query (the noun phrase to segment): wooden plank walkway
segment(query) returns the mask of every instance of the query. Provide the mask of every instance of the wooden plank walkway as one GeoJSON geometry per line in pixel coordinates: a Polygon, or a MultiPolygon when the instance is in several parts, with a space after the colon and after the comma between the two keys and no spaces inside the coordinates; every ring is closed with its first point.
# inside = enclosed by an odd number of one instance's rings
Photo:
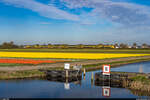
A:
{"type": "Polygon", "coordinates": [[[95,79],[106,79],[110,78],[112,80],[117,80],[118,79],[119,80],[126,79],[126,80],[132,77],[135,77],[140,75],[141,76],[145,76],[150,79],[150,73],[143,73],[129,72],[118,72],[112,71],[114,72],[111,72],[110,76],[104,76],[102,73],[102,72],[95,73],[95,79]]]}
{"type": "MultiPolygon", "coordinates": [[[[61,77],[65,78],[66,76],[66,70],[47,70],[46,73],[47,76],[56,77],[61,77]]],[[[83,76],[82,75],[82,71],[81,70],[77,71],[79,70],[68,70],[68,77],[67,75],[68,78],[73,77],[83,76]]]]}
{"type": "Polygon", "coordinates": [[[99,73],[95,73],[95,79],[98,80],[109,80],[107,79],[114,80],[118,80],[127,79],[128,78],[128,74],[124,73],[111,73],[109,77],[109,75],[103,75],[100,71],[99,73]]]}
{"type": "Polygon", "coordinates": [[[45,72],[46,79],[50,81],[57,82],[65,83],[69,83],[73,82],[74,83],[81,84],[82,76],[82,71],[80,70],[66,70],[68,71],[64,70],[41,70],[39,71],[45,72]],[[66,71],[68,74],[66,78],[66,71]]]}
{"type": "Polygon", "coordinates": [[[95,73],[95,77],[94,84],[97,86],[107,86],[119,88],[128,87],[129,85],[133,80],[130,78],[135,77],[140,75],[141,76],[146,76],[149,80],[150,78],[150,73],[141,73],[127,72],[111,72],[110,76],[108,75],[103,75],[102,72],[97,72],[99,73],[95,73]]]}

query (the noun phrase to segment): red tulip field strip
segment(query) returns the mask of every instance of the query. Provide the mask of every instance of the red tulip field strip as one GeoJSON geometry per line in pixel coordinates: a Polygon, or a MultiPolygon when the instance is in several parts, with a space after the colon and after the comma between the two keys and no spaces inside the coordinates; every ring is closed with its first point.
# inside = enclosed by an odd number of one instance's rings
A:
{"type": "Polygon", "coordinates": [[[63,62],[65,62],[60,60],[61,61],[56,60],[58,61],[48,60],[40,60],[26,59],[0,59],[0,63],[8,63],[12,64],[10,63],[15,64],[36,64],[49,63],[63,62]]]}

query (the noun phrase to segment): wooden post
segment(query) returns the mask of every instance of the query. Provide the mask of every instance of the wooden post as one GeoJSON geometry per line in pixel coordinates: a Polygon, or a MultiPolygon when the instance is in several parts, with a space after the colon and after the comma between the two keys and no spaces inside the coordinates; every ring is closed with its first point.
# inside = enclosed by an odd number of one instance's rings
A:
{"type": "Polygon", "coordinates": [[[68,83],[68,77],[66,77],[66,83],[68,83]]]}
{"type": "Polygon", "coordinates": [[[66,70],[66,78],[68,78],[69,77],[68,70],[66,70]]]}
{"type": "Polygon", "coordinates": [[[84,77],[86,72],[85,68],[84,67],[84,77]]]}
{"type": "Polygon", "coordinates": [[[93,87],[93,83],[94,81],[93,82],[94,78],[93,73],[92,71],[91,80],[91,84],[93,87]]]}
{"type": "Polygon", "coordinates": [[[83,77],[85,81],[85,74],[83,77]]]}
{"type": "Polygon", "coordinates": [[[92,71],[91,80],[95,79],[94,78],[93,72],[92,71]]]}

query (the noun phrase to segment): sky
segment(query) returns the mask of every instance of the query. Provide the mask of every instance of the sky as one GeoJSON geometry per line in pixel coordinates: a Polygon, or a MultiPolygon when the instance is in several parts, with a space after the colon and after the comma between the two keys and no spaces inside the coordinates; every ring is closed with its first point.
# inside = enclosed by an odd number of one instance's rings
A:
{"type": "Polygon", "coordinates": [[[97,44],[102,43],[106,44],[123,43],[131,44],[135,42],[139,44],[145,43],[150,44],[150,38],[149,40],[150,34],[150,0],[0,0],[0,44],[4,42],[13,41],[17,44],[49,44],[47,43],[56,44],[97,44]]]}

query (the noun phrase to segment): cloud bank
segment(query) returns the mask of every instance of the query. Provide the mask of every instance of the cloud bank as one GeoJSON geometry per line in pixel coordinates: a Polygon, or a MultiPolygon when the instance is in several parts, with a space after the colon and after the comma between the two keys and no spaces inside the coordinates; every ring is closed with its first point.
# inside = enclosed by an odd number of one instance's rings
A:
{"type": "Polygon", "coordinates": [[[56,19],[60,19],[74,21],[81,22],[81,24],[94,24],[94,23],[102,18],[107,20],[111,22],[117,23],[128,26],[150,25],[150,7],[142,5],[132,3],[124,2],[117,2],[109,0],[50,0],[50,2],[49,4],[45,4],[37,1],[35,0],[1,0],[0,2],[2,2],[8,5],[11,5],[16,7],[29,9],[40,14],[42,16],[49,18],[56,19]],[[75,9],[90,8],[93,10],[89,11],[84,11],[84,13],[77,14],[66,11],[68,10],[61,9],[57,6],[62,5],[65,7],[70,10],[75,9]],[[97,18],[97,20],[88,20],[88,22],[86,22],[87,19],[94,19],[91,17],[97,18]],[[52,3],[56,2],[55,1],[60,3],[56,5],[52,3]],[[86,15],[86,20],[85,19],[84,15],[86,15]]]}

